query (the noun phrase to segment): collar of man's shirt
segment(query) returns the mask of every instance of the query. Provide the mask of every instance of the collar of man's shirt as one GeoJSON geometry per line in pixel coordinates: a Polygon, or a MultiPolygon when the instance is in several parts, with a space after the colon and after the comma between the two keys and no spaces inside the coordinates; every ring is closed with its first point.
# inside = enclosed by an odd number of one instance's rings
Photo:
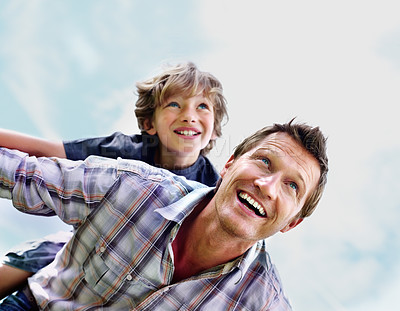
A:
{"type": "MultiPolygon", "coordinates": [[[[193,210],[198,203],[206,196],[211,193],[215,189],[207,187],[208,188],[199,188],[194,190],[173,204],[154,210],[168,220],[176,222],[178,227],[181,225],[184,220],[193,210]]],[[[238,268],[242,272],[239,281],[240,281],[252,262],[260,255],[260,251],[265,251],[266,240],[260,240],[241,256],[230,262],[223,265],[222,274],[230,273],[234,268],[238,268]]],[[[271,264],[268,254],[265,263],[268,270],[271,264]]],[[[174,235],[172,239],[176,236],[177,231],[174,230],[174,235]]]]}

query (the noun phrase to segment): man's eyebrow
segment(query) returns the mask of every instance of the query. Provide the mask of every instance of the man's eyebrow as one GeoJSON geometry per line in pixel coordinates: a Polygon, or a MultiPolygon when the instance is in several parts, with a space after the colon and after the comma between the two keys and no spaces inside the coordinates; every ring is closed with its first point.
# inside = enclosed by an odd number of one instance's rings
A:
{"type": "Polygon", "coordinates": [[[254,153],[261,151],[262,152],[266,152],[274,154],[278,156],[279,154],[280,153],[275,150],[273,149],[275,148],[259,148],[257,149],[256,149],[254,153]]]}
{"type": "Polygon", "coordinates": [[[302,175],[297,171],[296,173],[296,177],[299,179],[302,184],[302,190],[301,188],[302,192],[304,188],[305,190],[305,185],[306,185],[305,181],[302,175]]]}
{"type": "MultiPolygon", "coordinates": [[[[280,152],[279,152],[273,148],[267,147],[269,148],[261,148],[257,149],[254,153],[256,153],[260,151],[262,152],[266,152],[273,155],[277,157],[288,156],[288,154],[280,152]]],[[[302,190],[305,189],[306,182],[305,181],[302,175],[302,173],[301,175],[297,169],[295,175],[296,180],[299,180],[302,184],[302,190]]]]}

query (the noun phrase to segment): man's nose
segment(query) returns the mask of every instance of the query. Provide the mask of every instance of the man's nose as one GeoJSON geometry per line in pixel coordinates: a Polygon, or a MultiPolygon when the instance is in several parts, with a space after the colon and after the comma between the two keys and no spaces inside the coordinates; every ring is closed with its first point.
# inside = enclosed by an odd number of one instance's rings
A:
{"type": "Polygon", "coordinates": [[[269,174],[268,176],[264,176],[256,179],[254,183],[261,191],[261,193],[269,199],[274,201],[277,197],[279,192],[280,182],[279,174],[269,174]]]}

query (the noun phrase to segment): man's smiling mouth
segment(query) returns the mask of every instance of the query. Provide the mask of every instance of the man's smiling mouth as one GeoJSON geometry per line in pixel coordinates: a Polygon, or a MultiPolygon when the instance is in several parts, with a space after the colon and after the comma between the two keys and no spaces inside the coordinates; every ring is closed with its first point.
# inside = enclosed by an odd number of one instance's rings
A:
{"type": "Polygon", "coordinates": [[[250,210],[254,211],[256,215],[262,217],[266,217],[266,213],[263,207],[255,200],[248,194],[246,192],[240,191],[238,195],[240,201],[247,206],[250,210]]]}

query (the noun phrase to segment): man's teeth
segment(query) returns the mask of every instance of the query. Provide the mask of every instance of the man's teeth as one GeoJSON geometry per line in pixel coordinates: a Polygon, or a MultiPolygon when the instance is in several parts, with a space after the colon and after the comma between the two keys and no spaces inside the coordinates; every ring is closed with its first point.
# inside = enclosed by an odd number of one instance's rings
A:
{"type": "Polygon", "coordinates": [[[239,196],[240,197],[245,200],[259,212],[262,216],[266,216],[266,215],[265,211],[261,205],[246,193],[240,191],[239,196]]]}
{"type": "Polygon", "coordinates": [[[197,135],[197,132],[189,130],[185,130],[183,131],[177,131],[177,133],[183,135],[188,136],[192,136],[197,135]]]}

